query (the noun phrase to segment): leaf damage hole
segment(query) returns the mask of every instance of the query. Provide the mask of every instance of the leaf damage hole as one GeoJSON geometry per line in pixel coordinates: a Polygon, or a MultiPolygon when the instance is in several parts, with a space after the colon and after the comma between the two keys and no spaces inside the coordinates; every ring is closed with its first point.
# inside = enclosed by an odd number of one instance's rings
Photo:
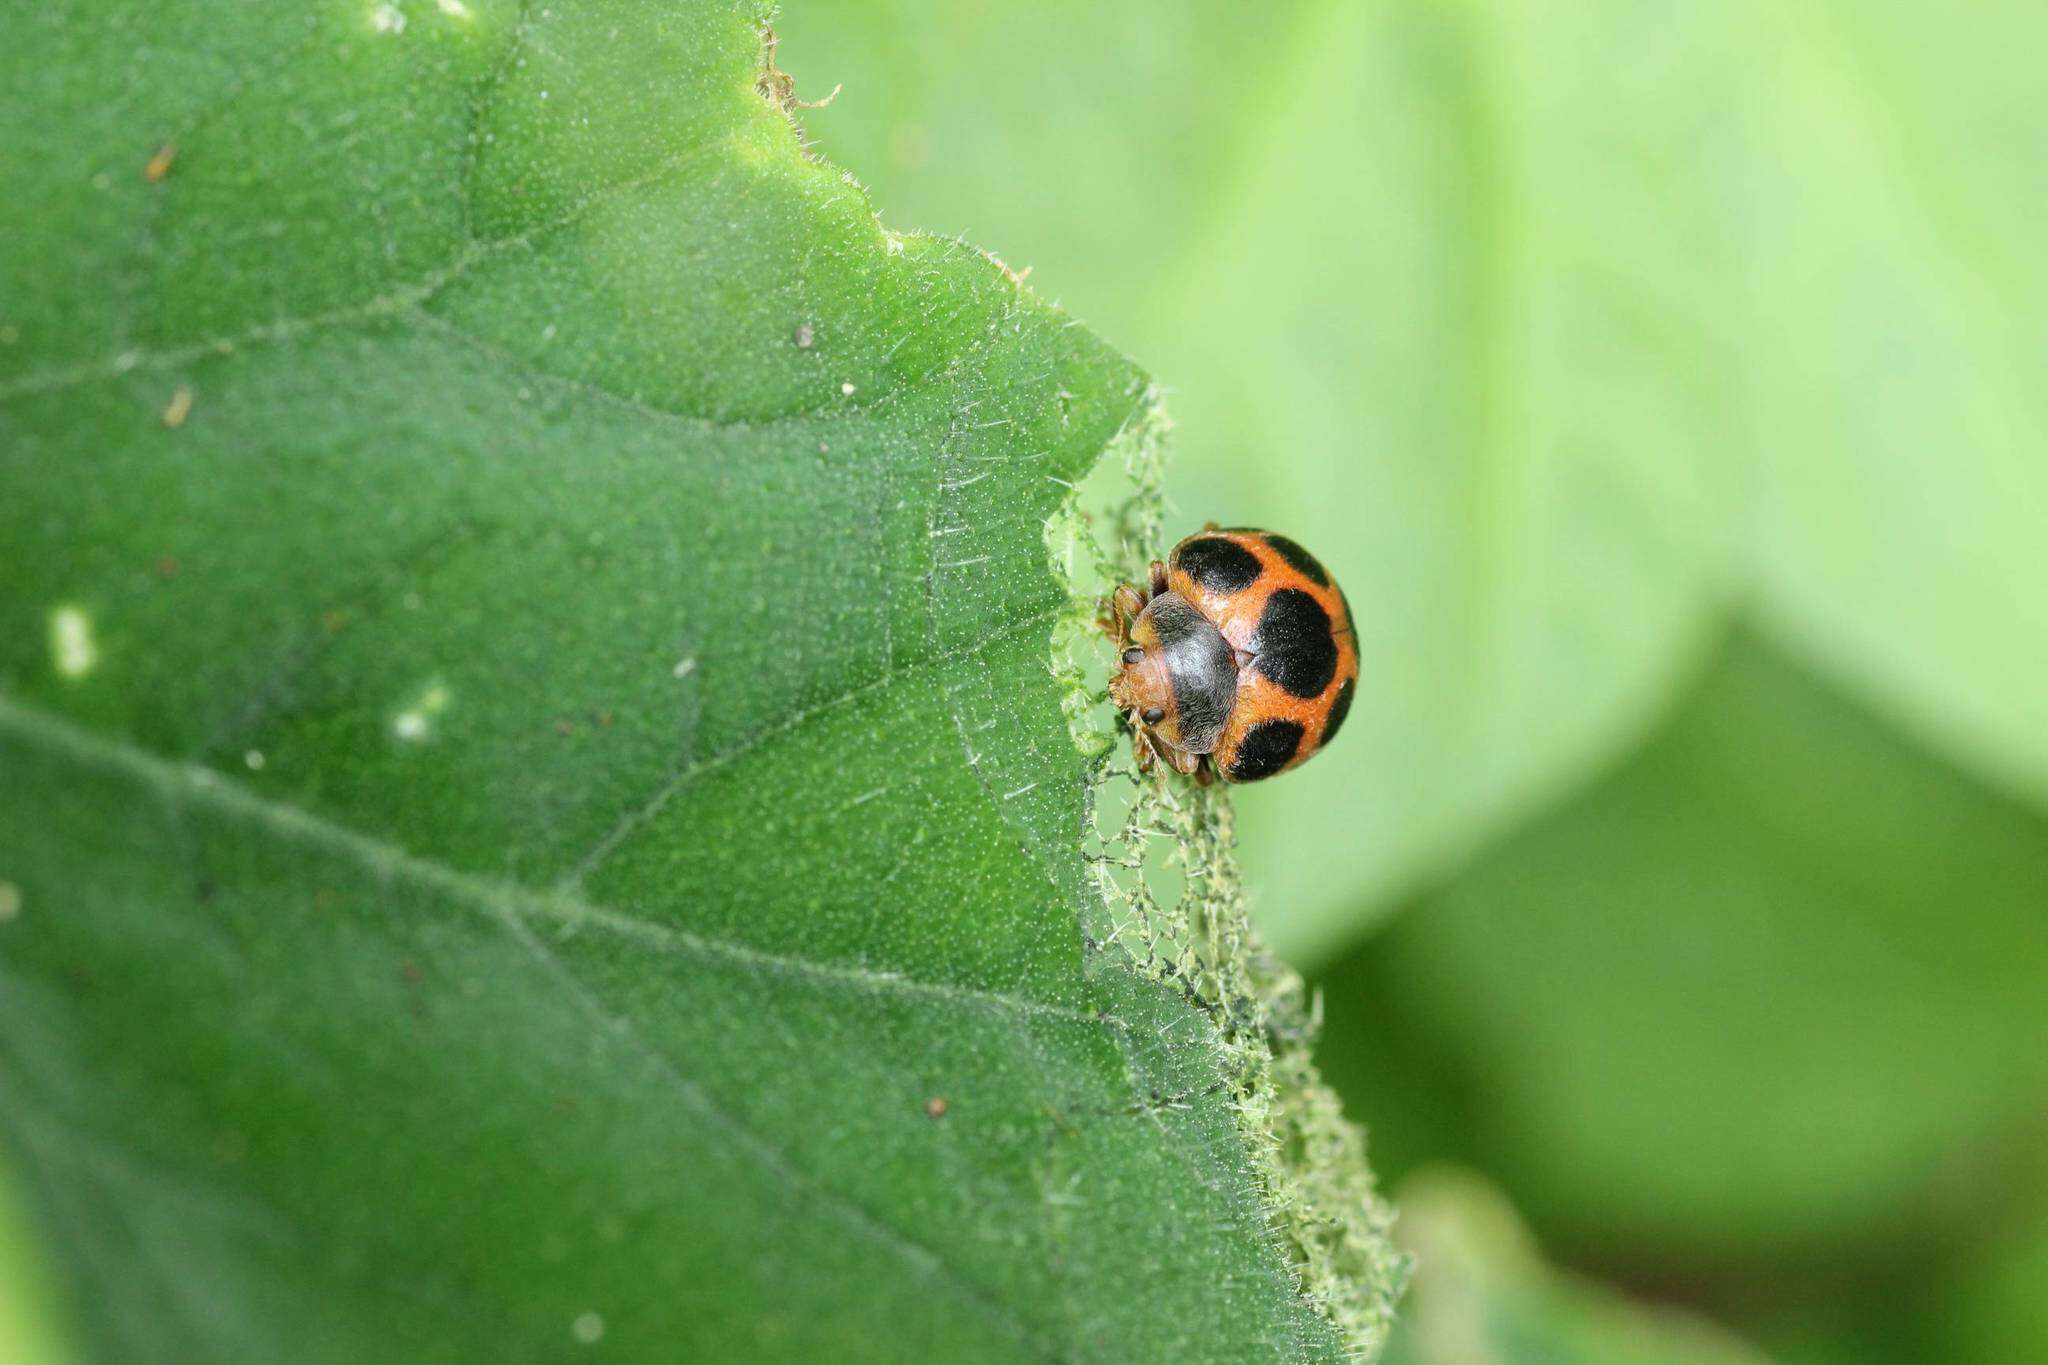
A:
{"type": "MultiPolygon", "coordinates": [[[[1392,1214],[1376,1193],[1364,1156],[1364,1138],[1314,1069],[1311,1050],[1321,1021],[1300,977],[1268,952],[1249,922],[1235,852],[1234,819],[1228,787],[1198,788],[1161,769],[1149,778],[1135,772],[1121,716],[1108,704],[1109,651],[1095,622],[1100,601],[1119,582],[1136,581],[1163,541],[1163,436],[1169,425],[1156,402],[1117,439],[1045,529],[1048,553],[1071,598],[1054,634],[1051,664],[1061,682],[1071,736],[1090,764],[1090,821],[1083,850],[1099,895],[1082,935],[1091,970],[1118,967],[1150,978],[1184,998],[1210,1027],[1229,1104],[1255,1169],[1276,1245],[1304,1299],[1368,1359],[1385,1339],[1406,1268],[1389,1240],[1392,1214]]],[[[1194,1094],[1153,1094],[1138,1105],[1156,1111],[1187,1103],[1194,1094]]]]}

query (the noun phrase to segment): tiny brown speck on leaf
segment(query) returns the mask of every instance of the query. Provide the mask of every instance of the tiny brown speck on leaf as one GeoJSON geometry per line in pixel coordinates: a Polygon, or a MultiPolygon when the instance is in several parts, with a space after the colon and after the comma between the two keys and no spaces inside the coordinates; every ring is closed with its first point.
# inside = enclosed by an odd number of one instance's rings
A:
{"type": "Polygon", "coordinates": [[[167,142],[159,147],[144,166],[144,178],[151,183],[161,182],[170,170],[176,155],[175,145],[167,142]]]}
{"type": "Polygon", "coordinates": [[[191,412],[193,404],[193,391],[188,385],[180,385],[175,390],[166,406],[161,413],[161,420],[167,428],[176,429],[182,426],[191,412]]]}
{"type": "Polygon", "coordinates": [[[573,721],[566,718],[556,720],[554,728],[559,735],[566,737],[573,736],[576,732],[576,727],[573,721]]]}
{"type": "Polygon", "coordinates": [[[167,579],[176,577],[180,571],[180,562],[175,556],[165,555],[156,560],[155,571],[161,577],[167,579]]]}
{"type": "Polygon", "coordinates": [[[423,971],[416,963],[406,962],[401,965],[400,973],[405,984],[411,987],[416,987],[423,983],[424,976],[423,971]]]}
{"type": "Polygon", "coordinates": [[[944,1117],[948,1110],[948,1105],[946,1100],[940,1097],[933,1097],[926,1102],[924,1109],[928,1117],[935,1120],[944,1117]]]}

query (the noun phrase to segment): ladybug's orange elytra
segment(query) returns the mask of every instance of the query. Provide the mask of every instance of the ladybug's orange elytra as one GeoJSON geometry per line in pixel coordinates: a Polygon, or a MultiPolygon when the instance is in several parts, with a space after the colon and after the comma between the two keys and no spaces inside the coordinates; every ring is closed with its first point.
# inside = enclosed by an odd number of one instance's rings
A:
{"type": "Polygon", "coordinates": [[[1116,589],[1102,623],[1120,652],[1110,687],[1112,701],[1129,716],[1141,770],[1158,758],[1205,784],[1218,776],[1233,782],[1261,780],[1300,764],[1334,739],[1349,712],[1358,672],[1356,638],[1345,596],[1321,564],[1295,541],[1263,530],[1211,527],[1177,543],[1165,562],[1154,561],[1146,587],[1127,584],[1116,589]]]}

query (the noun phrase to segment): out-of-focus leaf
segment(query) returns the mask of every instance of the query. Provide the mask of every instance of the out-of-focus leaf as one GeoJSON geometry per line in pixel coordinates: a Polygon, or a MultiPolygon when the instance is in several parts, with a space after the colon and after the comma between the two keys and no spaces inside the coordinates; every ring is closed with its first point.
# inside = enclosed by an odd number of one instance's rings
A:
{"type": "Polygon", "coordinates": [[[297,5],[46,4],[11,19],[0,62],[10,204],[0,272],[0,882],[0,1129],[96,1355],[109,1359],[538,1359],[597,1344],[628,1358],[1331,1358],[1342,1347],[1289,1264],[1291,1227],[1337,1236],[1368,1207],[1307,1210],[1261,1159],[1245,1087],[1214,1021],[1115,947],[1084,948],[1083,919],[1104,909],[1082,842],[1089,788],[1048,653],[1069,596],[1048,565],[1045,522],[1148,401],[1134,368],[962,246],[882,232],[858,188],[800,152],[752,3],[517,6],[506,0],[297,5]]]}
{"type": "Polygon", "coordinates": [[[1765,1358],[1726,1332],[1691,1314],[1634,1303],[1591,1282],[1551,1270],[1501,1194],[1478,1177],[1439,1168],[1421,1173],[1401,1187],[1402,1241],[1417,1257],[1418,1268],[1409,1304],[1386,1357],[1389,1365],[1762,1365],[1765,1358]]]}
{"type": "Polygon", "coordinates": [[[1743,527],[1759,605],[1777,638],[1976,770],[2042,803],[2048,800],[2048,449],[2048,263],[2039,246],[2048,209],[2048,110],[2037,55],[2048,40],[2048,9],[2018,0],[1962,7],[1840,0],[1792,6],[1753,0],[1743,50],[1754,60],[1739,86],[1751,155],[1729,169],[1729,212],[1739,234],[1746,337],[1757,473],[1743,527]]]}
{"type": "Polygon", "coordinates": [[[1996,1228],[1957,1265],[1933,1306],[1934,1330],[1943,1359],[1960,1362],[2016,1362],[2048,1359],[2048,1208],[2037,1207],[2015,1228],[1996,1228]]]}
{"type": "Polygon", "coordinates": [[[7,1172],[0,1172],[0,1359],[12,1365],[54,1365],[68,1356],[58,1325],[60,1311],[40,1247],[7,1172]]]}
{"type": "Polygon", "coordinates": [[[1175,334],[1209,339],[1184,373],[1173,350],[1155,359],[1187,391],[1174,402],[1190,438],[1191,475],[1180,491],[1229,521],[1279,524],[1326,556],[1345,580],[1360,634],[1361,683],[1341,751],[1241,802],[1258,909],[1282,946],[1311,961],[1353,936],[1370,909],[1585,772],[1662,709],[1712,611],[1718,576],[1718,509],[1700,474],[1721,442],[1716,413],[1730,398],[1725,365],[1711,352],[1713,300],[1699,271],[1722,253],[1698,166],[1728,135],[1707,117],[1705,72],[1718,51],[1714,18],[1679,7],[1395,4],[1325,7],[1295,48],[1289,101],[1264,128],[1264,153],[1243,168],[1232,205],[1175,276],[1175,334]]]}
{"type": "Polygon", "coordinates": [[[1373,1127],[1379,1160],[1396,1171],[1427,1153],[1455,1153],[1497,1173],[1556,1248],[1609,1262],[1650,1258],[1660,1274],[1768,1251],[1782,1265],[1848,1265],[1998,1206],[2012,1172],[2003,1152],[2048,1099],[2048,1023],[2040,993],[2048,974],[2048,821],[1912,746],[1757,643],[1738,635],[1669,728],[1615,774],[1505,843],[1334,968],[1325,979],[1332,1075],[1373,1127]]]}

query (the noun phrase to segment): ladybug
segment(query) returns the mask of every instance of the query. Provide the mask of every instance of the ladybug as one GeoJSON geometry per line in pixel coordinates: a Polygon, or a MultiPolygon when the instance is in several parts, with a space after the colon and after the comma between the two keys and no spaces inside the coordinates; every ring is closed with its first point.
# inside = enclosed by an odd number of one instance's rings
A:
{"type": "Polygon", "coordinates": [[[1109,690],[1113,703],[1129,717],[1139,769],[1149,771],[1156,756],[1204,786],[1218,776],[1236,783],[1268,778],[1304,762],[1336,736],[1349,713],[1358,671],[1357,646],[1347,601],[1324,567],[1298,543],[1284,536],[1251,528],[1219,528],[1213,525],[1177,543],[1164,563],[1151,563],[1147,588],[1127,583],[1114,590],[1101,623],[1121,653],[1109,690]]]}

